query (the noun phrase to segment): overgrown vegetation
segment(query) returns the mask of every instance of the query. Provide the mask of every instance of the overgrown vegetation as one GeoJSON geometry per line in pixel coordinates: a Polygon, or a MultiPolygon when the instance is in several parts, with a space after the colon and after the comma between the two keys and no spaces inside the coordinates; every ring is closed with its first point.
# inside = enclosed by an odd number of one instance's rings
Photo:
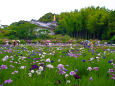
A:
{"type": "MultiPolygon", "coordinates": [[[[26,21],[21,21],[13,23],[11,25],[6,28],[8,28],[4,34],[6,37],[7,35],[9,39],[34,39],[36,36],[34,30],[37,26],[37,25],[32,24],[26,21]]],[[[4,27],[4,29],[5,29],[5,28],[4,27]]]]}
{"type": "Polygon", "coordinates": [[[52,22],[54,17],[54,15],[56,16],[56,21],[58,21],[59,14],[58,16],[57,14],[52,14],[51,12],[49,13],[48,13],[43,16],[39,19],[39,21],[44,22],[48,23],[46,22],[52,22]]]}
{"type": "MultiPolygon", "coordinates": [[[[115,42],[115,10],[110,10],[103,7],[96,7],[96,8],[92,6],[92,7],[83,8],[79,11],[77,10],[70,12],[63,12],[60,14],[59,15],[55,14],[56,18],[57,23],[58,21],[58,26],[56,27],[55,32],[56,34],[69,35],[71,37],[73,37],[79,39],[93,39],[106,40],[110,40],[112,43],[115,42]]],[[[0,38],[17,39],[35,39],[37,38],[35,30],[38,26],[30,23],[26,21],[21,21],[13,23],[9,26],[7,26],[2,29],[0,29],[0,38]]],[[[50,13],[47,13],[39,19],[39,21],[44,22],[52,22],[54,14],[50,13]]],[[[40,34],[39,38],[41,39],[41,38],[45,39],[50,38],[48,34],[40,34]]]]}
{"type": "Polygon", "coordinates": [[[96,7],[96,8],[92,6],[93,7],[84,8],[83,7],[80,11],[76,10],[72,12],[65,12],[61,13],[59,17],[59,21],[58,24],[59,24],[56,30],[54,31],[58,34],[66,34],[71,36],[72,37],[80,38],[85,39],[99,39],[110,40],[114,35],[115,37],[115,12],[114,10],[110,10],[103,8],[105,7],[99,8],[101,7],[96,7]]]}
{"type": "Polygon", "coordinates": [[[98,47],[96,45],[93,49],[89,48],[85,48],[80,46],[69,46],[65,47],[57,46],[58,47],[53,46],[53,47],[30,45],[20,45],[15,47],[9,46],[1,46],[0,49],[0,85],[3,86],[39,86],[37,85],[44,86],[114,86],[115,84],[115,62],[114,58],[115,54],[115,48],[113,47],[102,46],[98,47]]]}

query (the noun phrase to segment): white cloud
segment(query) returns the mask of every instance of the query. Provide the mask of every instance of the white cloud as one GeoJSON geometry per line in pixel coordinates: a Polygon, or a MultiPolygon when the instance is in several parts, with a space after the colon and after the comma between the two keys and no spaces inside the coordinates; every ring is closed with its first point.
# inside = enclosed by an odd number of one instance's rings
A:
{"type": "Polygon", "coordinates": [[[102,6],[100,7],[105,6],[107,8],[111,9],[115,9],[115,4],[114,6],[115,0],[0,0],[0,20],[1,20],[0,24],[11,24],[13,22],[21,20],[25,20],[38,19],[43,15],[46,13],[50,12],[54,13],[58,13],[67,11],[71,11],[75,9],[78,9],[90,6],[102,6]]]}

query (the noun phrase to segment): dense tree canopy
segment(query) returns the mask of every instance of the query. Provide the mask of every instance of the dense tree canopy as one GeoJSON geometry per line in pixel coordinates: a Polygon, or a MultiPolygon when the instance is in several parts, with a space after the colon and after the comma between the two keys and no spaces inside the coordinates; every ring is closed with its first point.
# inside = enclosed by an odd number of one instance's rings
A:
{"type": "Polygon", "coordinates": [[[26,21],[21,21],[13,23],[8,27],[9,29],[9,34],[6,35],[8,35],[12,38],[13,36],[15,38],[16,37],[20,39],[30,39],[35,38],[35,36],[34,29],[38,26],[33,24],[32,24],[26,21]]]}
{"type": "MultiPolygon", "coordinates": [[[[53,15],[50,11],[50,13],[48,13],[43,16],[39,19],[39,21],[44,22],[48,23],[46,22],[52,22],[54,17],[54,13],[53,15]]],[[[56,21],[58,21],[58,16],[60,15],[55,14],[56,18],[56,21]]]]}
{"type": "Polygon", "coordinates": [[[115,11],[106,9],[104,7],[100,8],[101,7],[96,7],[96,8],[92,6],[93,7],[84,8],[83,10],[83,7],[80,11],[76,10],[72,12],[64,12],[59,15],[59,19],[58,24],[59,24],[56,30],[54,31],[58,34],[67,34],[73,37],[88,39],[104,39],[108,40],[112,38],[115,34],[115,11]]]}
{"type": "MultiPolygon", "coordinates": [[[[115,10],[110,10],[103,7],[96,7],[90,6],[92,7],[83,8],[80,10],[75,10],[71,12],[63,12],[60,14],[59,15],[55,14],[56,18],[56,20],[58,23],[58,25],[55,30],[55,33],[58,34],[68,35],[72,37],[83,39],[98,39],[111,40],[115,40],[115,10]]],[[[18,22],[13,23],[9,26],[5,27],[4,28],[0,30],[1,36],[6,35],[13,39],[13,38],[26,39],[32,39],[36,37],[35,34],[34,30],[37,26],[26,21],[20,21],[18,22]]],[[[50,13],[47,13],[38,20],[39,21],[47,23],[48,22],[52,22],[53,20],[54,14],[50,13]]]]}

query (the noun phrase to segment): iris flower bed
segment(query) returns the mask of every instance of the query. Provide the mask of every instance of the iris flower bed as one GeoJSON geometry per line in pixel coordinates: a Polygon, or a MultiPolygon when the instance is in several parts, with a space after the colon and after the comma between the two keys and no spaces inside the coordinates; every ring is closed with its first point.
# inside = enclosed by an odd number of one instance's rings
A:
{"type": "Polygon", "coordinates": [[[70,46],[66,47],[56,46],[51,47],[47,46],[26,45],[21,46],[23,45],[17,46],[16,47],[4,45],[0,46],[0,86],[115,86],[115,47],[110,47],[102,46],[98,47],[96,45],[93,49],[89,48],[91,47],[85,48],[81,46],[70,46]]]}

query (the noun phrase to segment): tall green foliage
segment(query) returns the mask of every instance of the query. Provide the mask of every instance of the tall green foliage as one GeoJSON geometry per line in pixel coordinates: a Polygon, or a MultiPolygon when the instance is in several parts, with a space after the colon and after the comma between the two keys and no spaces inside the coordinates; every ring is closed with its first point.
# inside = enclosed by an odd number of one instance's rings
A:
{"type": "Polygon", "coordinates": [[[110,39],[114,34],[115,36],[115,21],[114,23],[115,19],[115,11],[110,10],[103,8],[105,7],[99,8],[101,7],[96,7],[96,8],[92,6],[93,7],[84,8],[83,10],[83,8],[79,11],[76,10],[72,12],[65,12],[64,14],[64,12],[60,14],[59,18],[59,22],[58,22],[59,24],[56,30],[55,31],[58,35],[58,33],[70,35],[70,36],[78,38],[91,39],[110,39]]]}
{"type": "Polygon", "coordinates": [[[37,26],[28,22],[24,21],[18,21],[20,22],[16,22],[10,25],[9,27],[10,31],[9,36],[13,35],[20,39],[30,39],[35,38],[35,34],[34,30],[36,26],[37,28],[37,26]]]}
{"type": "Polygon", "coordinates": [[[108,38],[113,38],[114,37],[115,39],[115,11],[111,11],[109,16],[108,23],[108,29],[107,33],[108,37],[106,38],[110,39],[108,38]]]}
{"type": "MultiPolygon", "coordinates": [[[[54,17],[54,16],[55,15],[50,12],[46,14],[39,19],[39,21],[44,22],[48,23],[46,22],[52,22],[54,17]]],[[[56,21],[58,21],[58,16],[59,15],[55,14],[56,18],[56,21]]]]}

